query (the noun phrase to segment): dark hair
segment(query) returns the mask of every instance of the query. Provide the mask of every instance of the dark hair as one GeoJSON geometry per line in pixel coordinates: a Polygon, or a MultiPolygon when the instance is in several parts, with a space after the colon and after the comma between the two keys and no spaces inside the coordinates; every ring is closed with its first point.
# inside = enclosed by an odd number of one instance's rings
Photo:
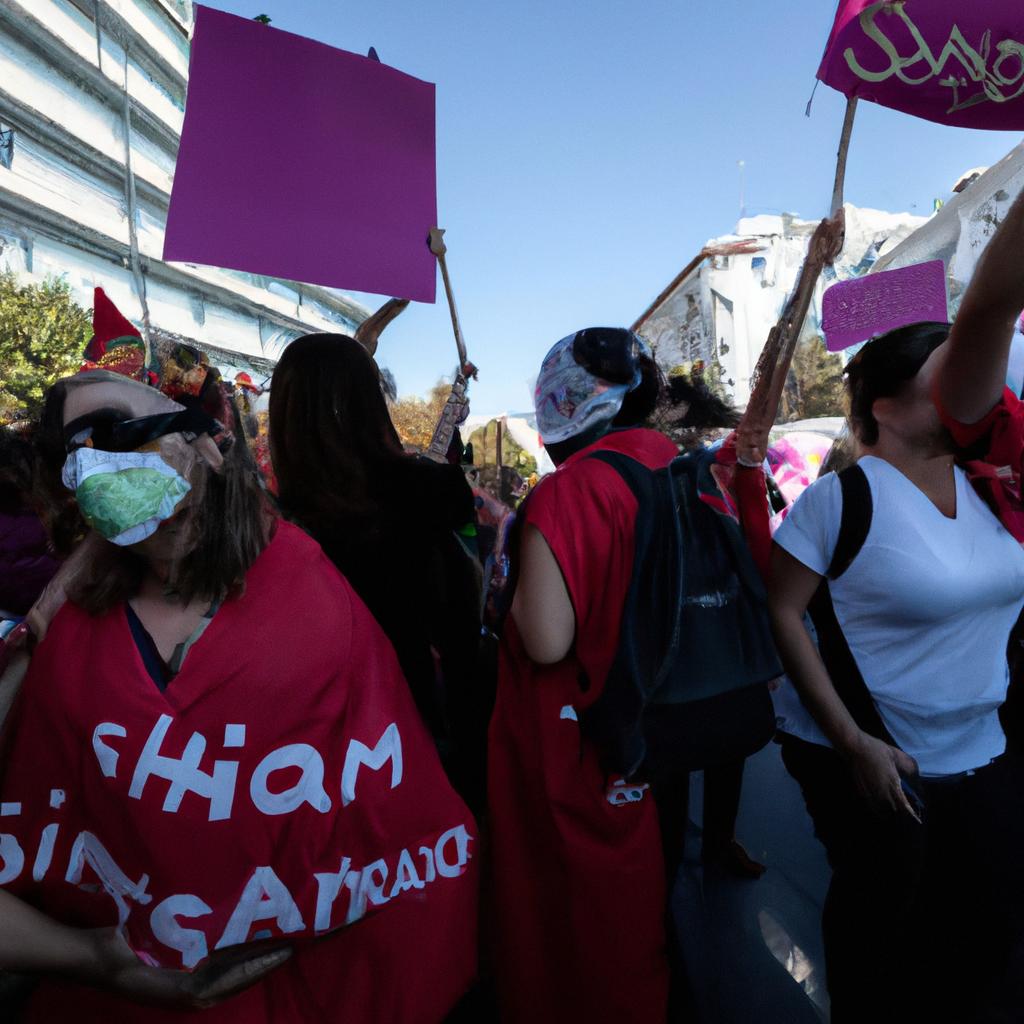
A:
{"type": "Polygon", "coordinates": [[[740,420],[740,413],[732,404],[712,391],[700,375],[693,378],[676,374],[668,379],[666,402],[669,411],[685,403],[686,407],[685,413],[673,421],[672,425],[681,428],[706,429],[711,428],[735,428],[740,420]]]}
{"type": "MultiPolygon", "coordinates": [[[[224,454],[223,466],[218,472],[200,463],[205,470],[192,481],[196,496],[190,511],[195,543],[176,565],[168,584],[186,603],[196,598],[220,599],[244,587],[245,574],[268,543],[273,520],[252,455],[238,432],[240,420],[232,399],[231,404],[236,440],[224,454]]],[[[99,614],[131,598],[138,590],[146,567],[142,558],[129,549],[107,544],[85,579],[75,582],[68,597],[92,614],[99,614]]],[[[41,469],[40,481],[49,491],[53,502],[68,501],[60,477],[66,454],[63,436],[63,412],[69,381],[58,381],[47,393],[36,439],[41,469]]],[[[79,540],[87,528],[78,514],[75,529],[67,531],[69,539],[79,540]]]]}
{"type": "Polygon", "coordinates": [[[624,428],[642,425],[652,416],[660,401],[665,387],[665,378],[653,357],[641,354],[637,361],[641,374],[641,379],[636,388],[626,394],[619,411],[612,422],[613,427],[624,428]]]}
{"type": "Polygon", "coordinates": [[[868,343],[850,360],[845,369],[847,390],[849,398],[851,428],[860,442],[869,446],[877,443],[879,434],[878,424],[872,413],[874,402],[881,398],[898,396],[916,376],[931,353],[947,339],[951,324],[938,322],[919,322],[891,331],[868,343]]]}
{"type": "Polygon", "coordinates": [[[345,335],[315,334],[302,337],[288,345],[275,369],[270,390],[270,444],[282,507],[314,533],[337,530],[339,522],[372,519],[378,507],[373,495],[374,483],[407,458],[388,412],[375,362],[359,342],[345,335]]]}
{"type": "Polygon", "coordinates": [[[13,513],[31,506],[34,488],[33,449],[30,441],[9,427],[0,425],[0,511],[13,513]]]}
{"type": "Polygon", "coordinates": [[[42,477],[38,457],[37,431],[35,424],[25,424],[16,428],[0,426],[0,510],[12,514],[29,510],[34,511],[43,524],[54,552],[61,557],[66,556],[82,533],[83,525],[75,503],[67,491],[61,488],[57,494],[42,477]]]}

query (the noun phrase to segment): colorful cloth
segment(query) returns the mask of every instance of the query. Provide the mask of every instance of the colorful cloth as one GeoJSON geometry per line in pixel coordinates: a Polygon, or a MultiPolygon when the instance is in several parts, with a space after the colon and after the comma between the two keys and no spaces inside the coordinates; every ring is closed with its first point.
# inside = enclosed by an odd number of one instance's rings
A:
{"type": "Polygon", "coordinates": [[[658,432],[636,429],[614,432],[575,454],[540,482],[525,507],[526,523],[541,531],[562,571],[576,615],[576,643],[568,658],[552,666],[537,665],[528,658],[511,615],[507,620],[501,646],[497,700],[489,735],[489,784],[496,943],[494,962],[504,1022],[540,1024],[577,1020],[595,1024],[654,1024],[665,1020],[668,980],[664,925],[667,899],[658,819],[649,790],[604,776],[595,748],[581,736],[578,714],[599,696],[616,651],[621,616],[632,570],[636,501],[613,467],[584,457],[595,450],[622,451],[653,469],[667,465],[678,452],[674,444],[658,432]]]}
{"type": "MultiPolygon", "coordinates": [[[[62,921],[88,926],[122,924],[131,946],[149,962],[190,969],[216,949],[265,937],[285,938],[296,947],[292,960],[250,991],[200,1016],[207,1024],[291,1024],[295,1022],[439,1022],[467,987],[475,970],[478,841],[474,821],[445,778],[389,644],[365,607],[311,538],[283,523],[247,575],[244,595],[225,601],[163,694],[150,679],[133,642],[123,605],[95,619],[71,604],[60,611],[33,660],[12,724],[0,805],[0,882],[62,921]]],[[[132,1022],[192,1019],[190,1015],[132,1006],[109,993],[43,981],[29,1002],[26,1021],[132,1022]]]]}
{"type": "Polygon", "coordinates": [[[824,435],[808,431],[792,431],[769,443],[767,457],[772,476],[786,500],[791,506],[806,488],[817,479],[821,467],[832,445],[832,440],[824,435]]]}
{"type": "Polygon", "coordinates": [[[93,323],[94,335],[86,347],[81,371],[107,370],[157,388],[168,397],[184,406],[197,406],[218,422],[220,429],[213,438],[222,450],[229,448],[234,439],[231,427],[234,419],[230,404],[230,387],[222,382],[219,370],[211,366],[207,355],[194,347],[182,344],[166,345],[159,357],[147,351],[147,346],[138,329],[124,317],[101,288],[94,289],[93,323]]]}
{"type": "Polygon", "coordinates": [[[256,404],[264,394],[264,390],[254,384],[249,374],[240,371],[234,378],[234,398],[238,411],[243,434],[252,456],[269,491],[276,495],[279,491],[272,464],[269,441],[269,411],[265,408],[259,409],[256,404]]]}
{"type": "Polygon", "coordinates": [[[1024,543],[1024,503],[1021,490],[1022,468],[1024,464],[1024,404],[1009,388],[1005,388],[1001,399],[983,419],[973,424],[963,424],[952,417],[936,402],[941,420],[951,433],[956,445],[978,458],[963,464],[972,484],[1006,528],[1019,542],[1024,543]]]}
{"type": "Polygon", "coordinates": [[[572,334],[556,343],[544,358],[535,389],[535,407],[539,432],[545,445],[560,442],[580,435],[600,424],[611,422],[619,411],[626,395],[639,385],[642,376],[636,362],[641,353],[650,354],[640,337],[621,329],[594,328],[572,334]],[[629,380],[617,382],[596,374],[600,357],[600,342],[608,338],[621,349],[619,362],[630,364],[629,380]],[[598,357],[589,369],[580,362],[580,338],[597,338],[598,345],[590,346],[598,357]]]}
{"type": "Polygon", "coordinates": [[[138,329],[123,316],[101,287],[95,287],[94,292],[93,319],[94,335],[86,347],[82,370],[102,369],[112,371],[139,381],[156,386],[158,382],[156,369],[147,358],[146,345],[138,329]]]}

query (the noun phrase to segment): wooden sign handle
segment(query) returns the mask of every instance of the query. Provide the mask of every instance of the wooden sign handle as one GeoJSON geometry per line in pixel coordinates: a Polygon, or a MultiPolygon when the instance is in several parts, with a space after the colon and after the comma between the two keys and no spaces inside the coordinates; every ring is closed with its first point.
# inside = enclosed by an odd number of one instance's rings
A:
{"type": "Polygon", "coordinates": [[[432,252],[437,258],[441,271],[459,356],[460,369],[468,364],[468,356],[446,262],[447,247],[443,239],[445,230],[435,227],[430,230],[430,247],[432,252]]]}

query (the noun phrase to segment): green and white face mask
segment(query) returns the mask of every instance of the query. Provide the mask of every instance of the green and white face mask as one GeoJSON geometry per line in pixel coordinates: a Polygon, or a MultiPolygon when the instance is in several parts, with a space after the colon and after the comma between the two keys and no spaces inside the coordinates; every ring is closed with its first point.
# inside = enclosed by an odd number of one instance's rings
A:
{"type": "Polygon", "coordinates": [[[179,505],[192,486],[156,452],[109,452],[94,448],[79,448],[69,454],[64,466],[62,477],[64,485],[74,493],[80,510],[87,523],[106,539],[120,546],[136,544],[150,537],[164,521],[174,515],[179,505]]]}

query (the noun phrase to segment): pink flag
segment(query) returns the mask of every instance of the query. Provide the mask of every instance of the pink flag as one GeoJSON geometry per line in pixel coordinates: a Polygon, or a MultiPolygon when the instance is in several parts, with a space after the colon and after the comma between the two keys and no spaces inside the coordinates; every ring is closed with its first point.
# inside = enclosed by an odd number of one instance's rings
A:
{"type": "Polygon", "coordinates": [[[213,265],[299,281],[433,302],[435,298],[436,261],[428,246],[429,229],[436,225],[435,135],[435,87],[369,59],[253,21],[199,6],[193,40],[186,111],[166,230],[164,259],[213,265]]]}
{"type": "Polygon", "coordinates": [[[925,321],[948,322],[948,309],[945,268],[942,259],[835,283],[824,292],[822,304],[822,323],[829,351],[838,351],[908,324],[925,321]]]}
{"type": "Polygon", "coordinates": [[[923,118],[950,125],[986,129],[1024,130],[1024,13],[1018,0],[840,0],[834,25],[817,78],[847,95],[869,100],[923,118]]]}

